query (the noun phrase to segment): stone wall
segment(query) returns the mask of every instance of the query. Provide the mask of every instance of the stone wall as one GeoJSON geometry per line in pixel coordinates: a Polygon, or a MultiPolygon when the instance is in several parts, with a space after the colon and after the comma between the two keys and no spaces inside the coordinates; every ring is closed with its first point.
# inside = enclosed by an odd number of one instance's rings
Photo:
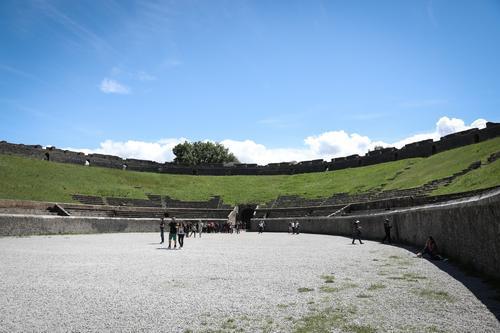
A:
{"type": "Polygon", "coordinates": [[[392,148],[385,148],[380,150],[369,152],[363,156],[354,155],[345,157],[335,158],[330,161],[319,160],[305,161],[297,163],[273,163],[263,166],[252,164],[222,164],[202,165],[194,167],[181,166],[170,163],[162,163],[133,159],[124,159],[114,156],[98,154],[86,154],[49,147],[44,149],[38,145],[13,144],[0,140],[0,154],[13,154],[33,158],[59,162],[122,169],[137,171],[195,175],[271,175],[321,172],[369,165],[416,157],[427,157],[443,151],[483,141],[500,136],[500,123],[493,123],[489,122],[484,130],[473,129],[452,134],[442,137],[440,141],[426,140],[406,145],[400,149],[392,148]]]}
{"type": "MultiPolygon", "coordinates": [[[[78,216],[63,217],[59,216],[19,215],[0,214],[0,236],[21,236],[36,235],[59,234],[76,234],[99,233],[136,232],[159,232],[159,219],[131,218],[84,217],[78,216]]],[[[199,219],[177,219],[178,221],[195,222],[199,221],[199,219]]],[[[219,220],[210,218],[210,222],[227,221],[227,219],[219,220]]]]}
{"type": "MultiPolygon", "coordinates": [[[[328,218],[324,217],[288,218],[266,219],[266,231],[281,232],[287,232],[289,221],[300,221],[302,232],[348,236],[352,236],[352,225],[355,220],[360,220],[363,232],[362,239],[380,240],[384,237],[383,220],[387,217],[391,221],[393,238],[399,243],[412,245],[418,248],[423,247],[428,236],[433,236],[442,254],[458,263],[469,266],[478,271],[500,279],[500,188],[481,195],[437,204],[376,213],[362,212],[352,215],[328,218]]],[[[251,219],[250,230],[255,231],[260,219],[251,219]]],[[[351,240],[346,240],[347,245],[351,240]]]]}

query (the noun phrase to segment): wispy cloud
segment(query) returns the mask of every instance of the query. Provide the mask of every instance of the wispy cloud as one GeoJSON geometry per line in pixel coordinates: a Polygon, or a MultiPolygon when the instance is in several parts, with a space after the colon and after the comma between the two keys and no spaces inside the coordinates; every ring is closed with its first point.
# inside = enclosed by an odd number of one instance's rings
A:
{"type": "Polygon", "coordinates": [[[141,81],[152,81],[156,80],[156,77],[152,75],[147,73],[144,71],[139,71],[136,76],[141,81]]]}
{"type": "Polygon", "coordinates": [[[100,86],[100,90],[105,93],[108,94],[129,94],[130,92],[130,88],[122,84],[115,80],[107,78],[104,78],[101,83],[100,86]]]}
{"type": "Polygon", "coordinates": [[[61,11],[49,2],[43,1],[38,2],[41,9],[46,16],[50,18],[55,22],[65,28],[66,32],[67,31],[80,40],[89,45],[95,49],[99,51],[111,51],[116,54],[118,54],[110,45],[109,43],[86,27],[80,24],[61,11]]]}
{"type": "Polygon", "coordinates": [[[26,72],[10,66],[0,64],[0,71],[3,71],[8,72],[15,75],[20,76],[39,83],[44,84],[46,85],[47,83],[36,76],[32,74],[26,72]]]}
{"type": "MultiPolygon", "coordinates": [[[[484,128],[486,123],[485,119],[479,119],[468,125],[461,119],[445,117],[441,117],[437,122],[433,131],[416,134],[393,143],[387,143],[380,141],[375,141],[366,136],[355,133],[348,133],[342,130],[330,131],[304,138],[304,146],[298,147],[269,148],[252,140],[236,140],[228,139],[221,141],[242,163],[257,163],[263,165],[274,162],[299,161],[318,159],[330,160],[332,158],[357,154],[362,155],[378,146],[400,148],[406,144],[427,139],[437,140],[442,136],[452,133],[472,128],[484,128]]],[[[171,138],[152,142],[135,141],[117,142],[108,139],[96,149],[69,149],[91,153],[97,153],[117,155],[126,158],[139,158],[161,162],[172,161],[174,157],[171,150],[177,144],[188,140],[184,138],[171,138]]]]}

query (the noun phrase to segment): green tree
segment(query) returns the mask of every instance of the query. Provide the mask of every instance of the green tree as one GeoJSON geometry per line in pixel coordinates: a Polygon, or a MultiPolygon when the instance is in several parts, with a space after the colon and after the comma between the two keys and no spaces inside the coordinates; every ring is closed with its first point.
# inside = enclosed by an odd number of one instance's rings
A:
{"type": "Polygon", "coordinates": [[[199,141],[192,143],[186,141],[177,145],[172,149],[175,156],[174,163],[184,165],[195,165],[217,163],[225,163],[234,162],[239,163],[238,159],[225,147],[219,143],[205,142],[199,141]]]}

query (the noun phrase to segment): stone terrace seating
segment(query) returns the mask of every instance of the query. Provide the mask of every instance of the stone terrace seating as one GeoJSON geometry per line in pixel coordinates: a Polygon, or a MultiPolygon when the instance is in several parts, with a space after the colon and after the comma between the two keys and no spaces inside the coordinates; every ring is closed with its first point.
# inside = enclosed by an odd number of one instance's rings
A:
{"type": "Polygon", "coordinates": [[[265,217],[269,218],[292,217],[317,216],[327,216],[331,214],[336,212],[346,205],[334,205],[332,206],[312,206],[304,207],[270,208],[257,208],[255,212],[254,218],[263,218],[265,217]]]}
{"type": "Polygon", "coordinates": [[[148,199],[139,199],[121,198],[107,197],[106,199],[109,205],[114,206],[119,206],[140,207],[161,207],[161,202],[158,203],[157,201],[152,201],[148,199]]]}
{"type": "Polygon", "coordinates": [[[155,207],[162,207],[162,197],[161,195],[157,195],[149,194],[147,195],[150,201],[155,203],[155,207]]]}
{"type": "Polygon", "coordinates": [[[210,200],[206,201],[184,201],[173,199],[168,196],[164,196],[165,203],[167,208],[218,208],[221,203],[221,201],[220,197],[212,197],[210,200]]]}
{"type": "Polygon", "coordinates": [[[111,206],[97,205],[63,204],[64,209],[72,215],[79,216],[121,217],[140,218],[162,218],[166,212],[171,217],[208,219],[212,218],[217,219],[226,219],[232,210],[233,209],[216,209],[194,208],[180,208],[166,209],[150,207],[111,206]]]}
{"type": "Polygon", "coordinates": [[[96,205],[103,205],[105,204],[102,197],[85,195],[75,194],[71,197],[75,200],[83,204],[96,205]]]}
{"type": "Polygon", "coordinates": [[[324,198],[316,199],[308,199],[302,198],[298,196],[292,195],[288,196],[279,196],[277,200],[275,202],[273,206],[275,208],[298,207],[317,206],[321,205],[324,201],[325,200],[324,198]]]}

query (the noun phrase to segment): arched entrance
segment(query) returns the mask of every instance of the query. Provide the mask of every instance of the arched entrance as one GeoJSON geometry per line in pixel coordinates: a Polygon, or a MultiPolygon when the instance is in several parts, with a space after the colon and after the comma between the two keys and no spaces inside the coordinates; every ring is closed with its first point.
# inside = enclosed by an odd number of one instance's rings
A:
{"type": "Polygon", "coordinates": [[[238,209],[239,213],[238,216],[238,220],[241,221],[241,222],[245,229],[248,229],[250,226],[250,220],[253,218],[256,205],[252,204],[247,204],[249,205],[239,205],[238,209]]]}

